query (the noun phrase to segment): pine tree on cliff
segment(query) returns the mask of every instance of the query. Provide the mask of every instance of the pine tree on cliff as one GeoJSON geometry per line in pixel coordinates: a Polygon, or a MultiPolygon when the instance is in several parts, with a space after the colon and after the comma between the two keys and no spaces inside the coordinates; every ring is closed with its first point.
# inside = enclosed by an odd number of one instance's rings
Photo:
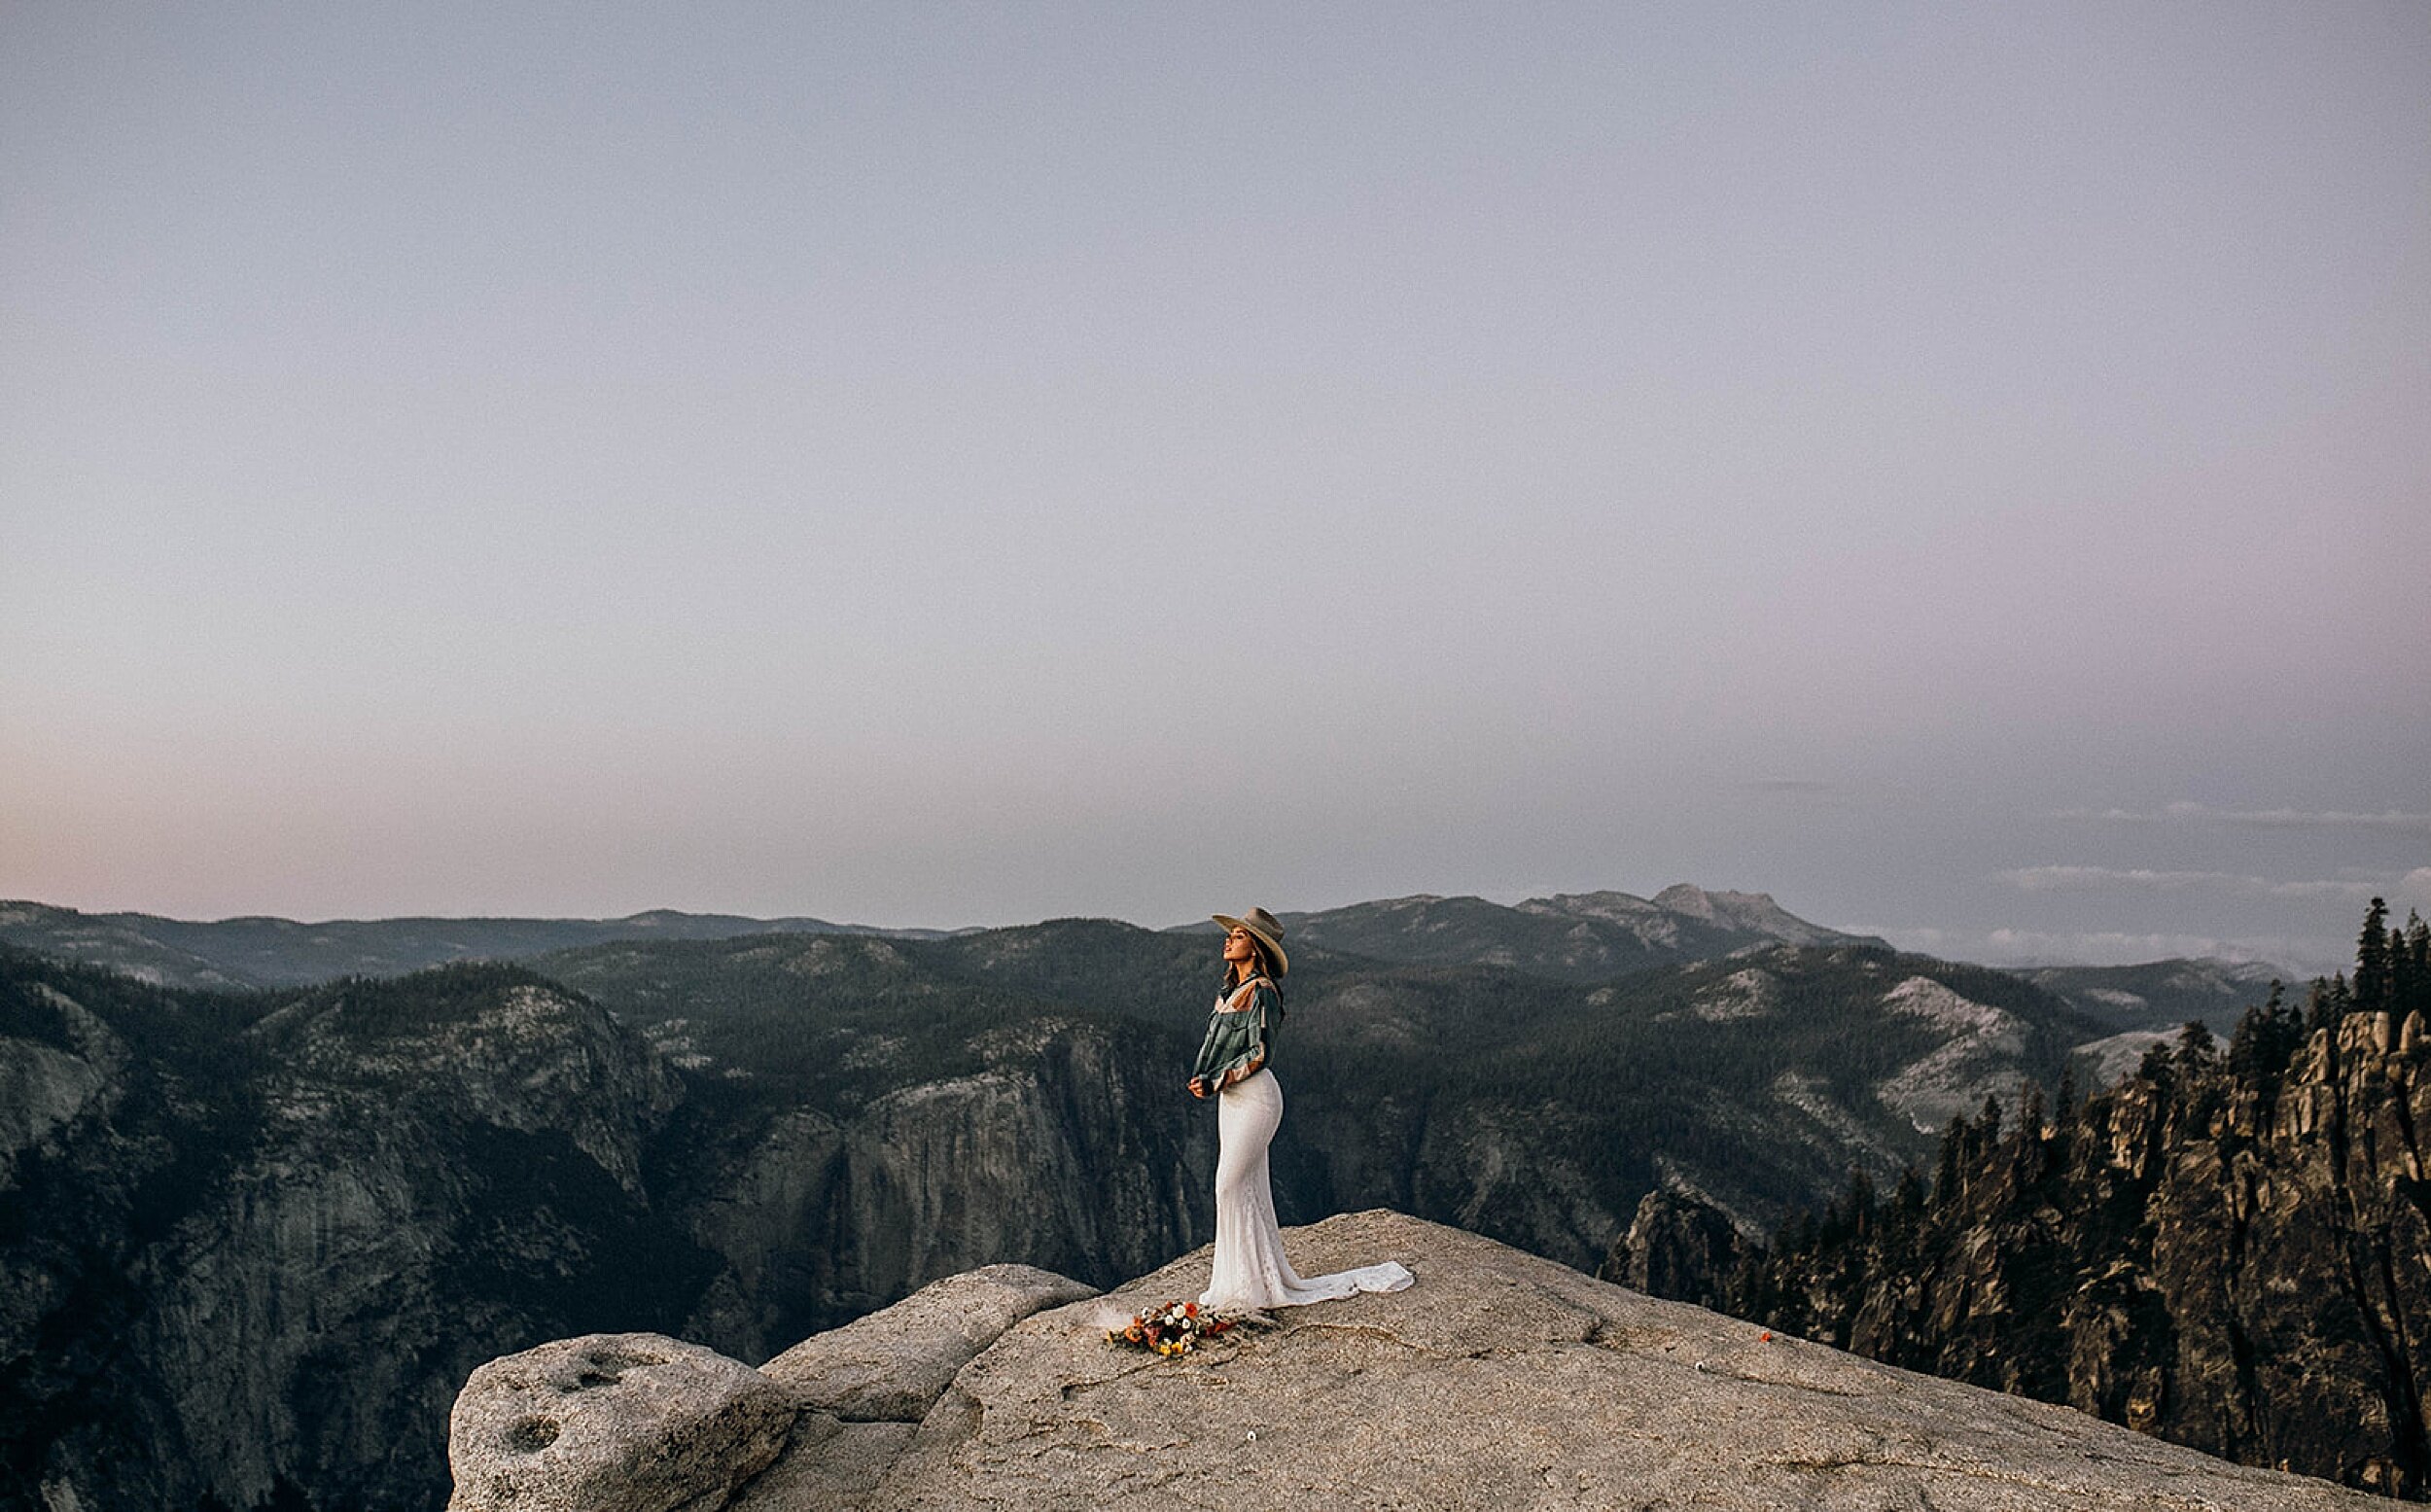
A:
{"type": "Polygon", "coordinates": [[[1860,1178],[1822,1211],[1797,1213],[1769,1249],[1748,1248],[1708,1293],[1724,1311],[1905,1366],[2060,1402],[2247,1462],[2274,1463],[2419,1501],[2431,1491],[2431,1448],[2420,1383],[2431,1378],[2422,1319],[2431,1317],[2431,1250],[2414,1187],[2358,1180],[2374,1159],[2415,1147],[2431,1050],[2343,1034],[2346,1016],[2372,1003],[2407,1008],[2431,986],[2431,941],[2417,917],[2396,932],[2377,899],[2360,937],[2356,974],[2316,981],[2302,1011],[2279,984],[2242,1015],[2224,1049],[2199,1022],[2152,1045],[2134,1074],[2054,1114],[2024,1087],[2018,1126],[2004,1132],[1998,1102],[1949,1121],[1929,1200],[1920,1174],[1907,1171],[1886,1205],[1860,1178]]]}
{"type": "Polygon", "coordinates": [[[2273,980],[2266,1002],[2246,1010],[2237,1023],[2226,1059],[2229,1072],[2240,1084],[2254,1088],[2260,1100],[2274,1099],[2289,1063],[2306,1035],[2303,1015],[2285,1001],[2283,983],[2273,980]]]}
{"type": "Polygon", "coordinates": [[[1932,1201],[1936,1207],[1955,1206],[1961,1192],[1963,1178],[1962,1168],[1969,1128],[1963,1114],[1953,1113],[1941,1140],[1932,1201]]]}
{"type": "Polygon", "coordinates": [[[2317,977],[2312,984],[2306,1016],[2306,1027],[2308,1032],[2323,1029],[2334,1029],[2353,1006],[2353,999],[2343,971],[2325,982],[2317,977]]]}
{"type": "Polygon", "coordinates": [[[2416,912],[2410,910],[2407,925],[2402,932],[2393,925],[2389,932],[2392,1011],[2401,1015],[2411,1012],[2431,1012],[2431,928],[2427,928],[2416,912]]]}
{"type": "Polygon", "coordinates": [[[2148,1046],[2134,1073],[2136,1077],[2166,1091],[2174,1082],[2173,1068],[2176,1058],[2167,1040],[2157,1040],[2148,1046]]]}
{"type": "Polygon", "coordinates": [[[2358,937],[2355,973],[2352,988],[2355,1009],[2366,1012],[2386,1011],[2392,1006],[2392,949],[2387,924],[2387,905],[2382,897],[2373,897],[2358,937]]]}
{"type": "Polygon", "coordinates": [[[1975,1127],[1972,1147],[1978,1154],[1997,1146],[2002,1134],[2004,1110],[1996,1095],[1988,1093],[1975,1127]]]}

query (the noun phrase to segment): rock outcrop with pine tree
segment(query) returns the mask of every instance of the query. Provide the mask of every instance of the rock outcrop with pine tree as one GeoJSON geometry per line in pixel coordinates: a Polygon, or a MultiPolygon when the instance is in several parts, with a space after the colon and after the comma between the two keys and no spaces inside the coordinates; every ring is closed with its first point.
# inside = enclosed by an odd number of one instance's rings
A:
{"type": "Polygon", "coordinates": [[[2431,1431],[2423,1397],[2431,1354],[2431,1193],[2425,1148],[2431,1126],[2431,936],[2419,918],[2393,930],[2377,898],[2364,926],[2355,977],[2316,983],[2304,1011],[2272,997],[2244,1016],[2225,1049],[2199,1023],[2148,1055],[2134,1075],[2075,1107],[2064,1086],[2056,1108],[2028,1088],[2013,1126],[1996,1104],[1950,1126],[1932,1180],[1912,1170],[1885,1195],[1862,1177],[1821,1213],[1797,1217],[1761,1248],[1689,1198],[1650,1195],[1606,1265],[1606,1275],[1904,1366],[2068,1405],[2215,1454],[2419,1500],[2431,1484],[2431,1431]]]}

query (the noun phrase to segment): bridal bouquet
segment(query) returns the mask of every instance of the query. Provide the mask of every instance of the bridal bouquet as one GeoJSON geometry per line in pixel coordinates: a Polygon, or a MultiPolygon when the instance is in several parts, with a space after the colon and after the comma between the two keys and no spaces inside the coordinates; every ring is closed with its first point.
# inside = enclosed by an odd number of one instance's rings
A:
{"type": "Polygon", "coordinates": [[[1239,1319],[1202,1312],[1196,1302],[1170,1302],[1161,1307],[1134,1316],[1125,1326],[1106,1331],[1110,1345],[1151,1350],[1161,1356],[1177,1356],[1191,1351],[1200,1341],[1215,1338],[1239,1326],[1239,1319]]]}

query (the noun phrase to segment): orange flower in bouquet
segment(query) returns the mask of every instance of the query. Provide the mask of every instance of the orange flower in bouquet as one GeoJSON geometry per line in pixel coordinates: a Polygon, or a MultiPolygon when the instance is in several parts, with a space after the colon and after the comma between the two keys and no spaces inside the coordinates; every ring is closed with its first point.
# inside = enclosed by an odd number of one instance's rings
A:
{"type": "Polygon", "coordinates": [[[1219,1315],[1203,1314],[1196,1303],[1175,1301],[1134,1316],[1124,1327],[1106,1331],[1109,1345],[1148,1350],[1163,1357],[1176,1357],[1190,1352],[1201,1343],[1233,1330],[1240,1320],[1219,1315]]]}

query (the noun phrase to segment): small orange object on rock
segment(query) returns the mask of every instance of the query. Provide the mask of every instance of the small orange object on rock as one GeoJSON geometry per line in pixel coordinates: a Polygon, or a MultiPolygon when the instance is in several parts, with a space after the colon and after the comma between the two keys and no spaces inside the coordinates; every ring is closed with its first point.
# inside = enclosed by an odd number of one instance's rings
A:
{"type": "Polygon", "coordinates": [[[1774,1336],[1770,1330],[1760,1333],[1760,1342],[1771,1342],[1774,1336]]]}

